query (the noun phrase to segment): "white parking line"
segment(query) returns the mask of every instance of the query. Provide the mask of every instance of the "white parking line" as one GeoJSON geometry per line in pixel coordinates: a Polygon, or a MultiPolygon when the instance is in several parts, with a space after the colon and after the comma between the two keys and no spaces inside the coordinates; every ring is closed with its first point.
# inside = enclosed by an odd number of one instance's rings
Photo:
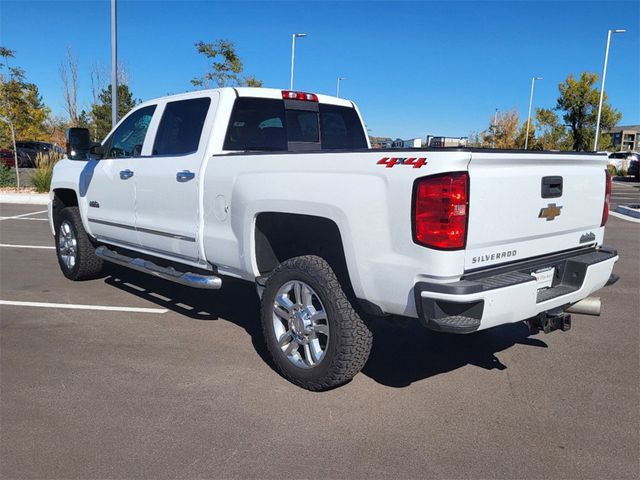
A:
{"type": "Polygon", "coordinates": [[[106,306],[96,305],[64,304],[60,303],[29,302],[23,301],[16,301],[0,300],[0,305],[21,306],[29,307],[46,308],[66,309],[85,310],[112,311],[120,312],[143,313],[155,313],[160,314],[167,313],[169,309],[155,308],[129,307],[106,306]]]}
{"type": "Polygon", "coordinates": [[[33,212],[14,216],[4,217],[0,217],[0,220],[14,219],[18,219],[24,217],[28,217],[34,215],[45,213],[47,213],[47,210],[43,210],[41,211],[33,212]]]}
{"type": "Polygon", "coordinates": [[[25,245],[5,244],[0,244],[0,247],[11,248],[16,248],[37,249],[55,249],[55,246],[45,246],[25,245]]]}
{"type": "Polygon", "coordinates": [[[618,218],[631,222],[636,223],[640,223],[640,219],[623,214],[613,211],[609,211],[609,214],[617,218],[618,218]]]}
{"type": "Polygon", "coordinates": [[[28,218],[30,217],[24,218],[23,218],[3,217],[0,217],[0,220],[7,220],[26,221],[48,221],[48,219],[46,218],[28,218]]]}

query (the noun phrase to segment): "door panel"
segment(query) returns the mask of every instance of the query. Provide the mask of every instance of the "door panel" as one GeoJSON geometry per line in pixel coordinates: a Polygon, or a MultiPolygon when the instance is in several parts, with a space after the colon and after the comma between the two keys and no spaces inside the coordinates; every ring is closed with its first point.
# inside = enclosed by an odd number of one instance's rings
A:
{"type": "Polygon", "coordinates": [[[80,194],[87,202],[87,219],[91,233],[96,237],[105,241],[119,243],[137,247],[139,239],[136,230],[135,208],[136,190],[134,165],[145,144],[148,129],[157,105],[147,105],[133,111],[123,119],[114,131],[104,143],[103,147],[106,151],[106,158],[99,160],[90,160],[81,174],[80,183],[80,194]]]}
{"type": "Polygon", "coordinates": [[[211,96],[175,101],[166,104],[159,123],[150,156],[139,159],[136,168],[136,226],[141,247],[152,252],[162,252],[178,259],[196,263],[201,260],[198,235],[200,220],[200,171],[208,138],[205,132],[209,132],[217,104],[218,94],[213,92],[211,96]]]}
{"type": "Polygon", "coordinates": [[[120,172],[131,171],[131,158],[118,158],[116,159],[90,160],[81,175],[81,196],[84,196],[88,206],[87,213],[87,218],[91,232],[96,237],[107,241],[112,240],[135,245],[137,241],[137,235],[135,231],[135,185],[133,177],[121,178],[120,172]]]}

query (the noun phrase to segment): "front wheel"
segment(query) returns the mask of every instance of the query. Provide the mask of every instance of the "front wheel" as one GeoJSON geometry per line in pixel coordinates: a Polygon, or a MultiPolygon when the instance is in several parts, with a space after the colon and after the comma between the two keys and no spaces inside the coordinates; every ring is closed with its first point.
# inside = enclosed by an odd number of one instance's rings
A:
{"type": "Polygon", "coordinates": [[[267,347],[279,372],[289,381],[306,389],[315,391],[326,390],[347,382],[361,370],[368,358],[372,343],[372,334],[350,303],[330,265],[322,257],[308,255],[289,259],[278,266],[267,279],[261,302],[261,319],[267,347]]]}
{"type": "Polygon", "coordinates": [[[83,280],[98,277],[103,267],[102,259],[95,255],[95,248],[91,242],[88,235],[84,229],[78,207],[66,207],[58,215],[56,221],[55,236],[57,257],[61,269],[66,278],[73,280],[83,280]]]}

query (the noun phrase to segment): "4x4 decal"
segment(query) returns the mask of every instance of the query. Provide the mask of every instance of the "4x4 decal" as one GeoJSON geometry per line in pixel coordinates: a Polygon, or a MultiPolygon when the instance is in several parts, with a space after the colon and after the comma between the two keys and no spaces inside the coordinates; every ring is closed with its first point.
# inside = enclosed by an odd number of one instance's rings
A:
{"type": "Polygon", "coordinates": [[[394,158],[384,157],[376,163],[379,165],[384,165],[388,168],[391,168],[396,165],[411,165],[415,168],[420,168],[427,163],[425,158],[413,158],[415,157],[407,158],[394,158]]]}

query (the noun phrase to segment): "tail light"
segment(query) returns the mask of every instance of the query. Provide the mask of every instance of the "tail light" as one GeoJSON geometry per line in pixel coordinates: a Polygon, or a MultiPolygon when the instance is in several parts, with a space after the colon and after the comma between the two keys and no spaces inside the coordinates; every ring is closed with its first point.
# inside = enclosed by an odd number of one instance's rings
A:
{"type": "Polygon", "coordinates": [[[611,191],[612,187],[611,182],[611,175],[609,171],[605,169],[605,194],[603,210],[602,217],[601,226],[605,226],[608,219],[611,196],[611,191]]]}
{"type": "Polygon", "coordinates": [[[413,233],[415,243],[432,248],[450,250],[463,249],[466,244],[468,212],[469,204],[468,205],[469,178],[467,172],[460,172],[433,176],[421,179],[416,182],[414,194],[413,233]]]}
{"type": "Polygon", "coordinates": [[[290,91],[282,91],[282,98],[286,100],[296,100],[303,101],[318,102],[318,98],[315,94],[302,92],[290,91]]]}

